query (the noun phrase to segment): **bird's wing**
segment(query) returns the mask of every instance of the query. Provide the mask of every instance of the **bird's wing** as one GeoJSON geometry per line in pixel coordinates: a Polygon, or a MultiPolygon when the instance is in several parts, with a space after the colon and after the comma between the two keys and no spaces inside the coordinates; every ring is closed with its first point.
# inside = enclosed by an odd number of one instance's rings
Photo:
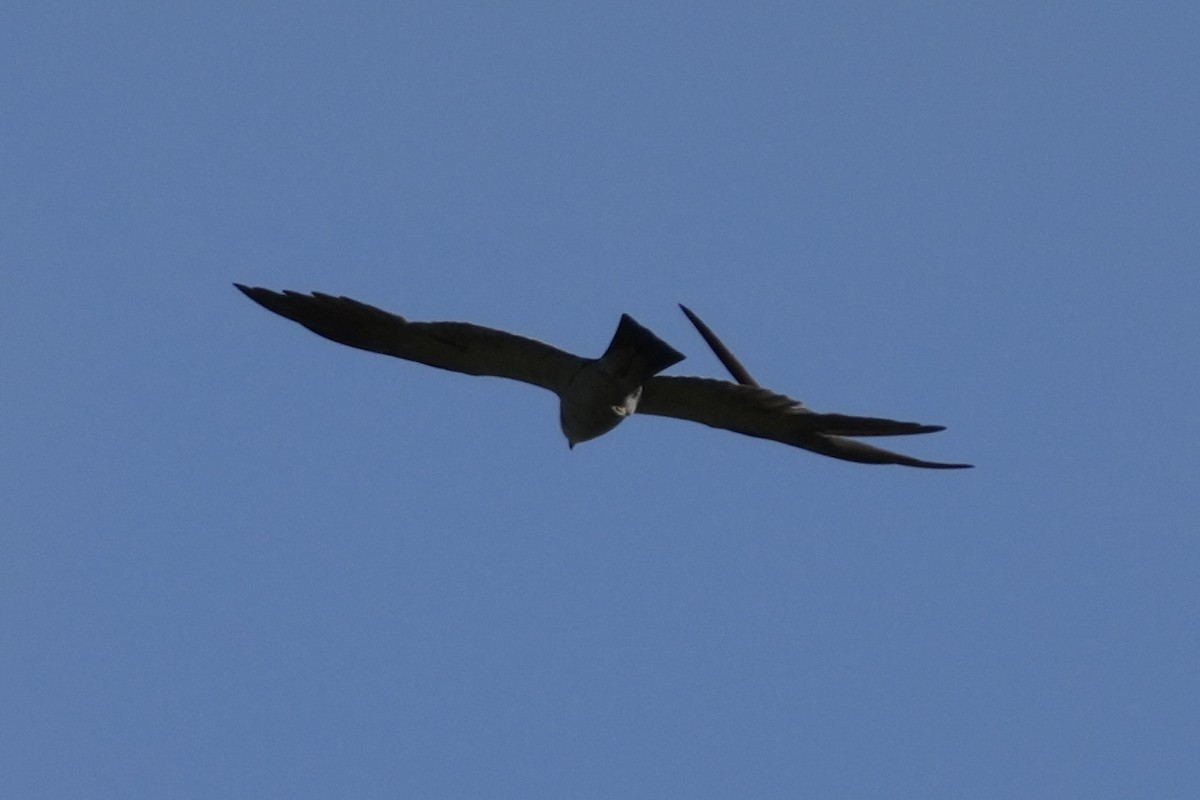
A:
{"type": "Polygon", "coordinates": [[[841,436],[881,436],[926,433],[944,430],[944,426],[928,425],[880,418],[813,412],[796,400],[760,387],[707,378],[691,377],[657,376],[646,383],[637,409],[639,413],[680,418],[752,436],[786,442],[796,434],[818,433],[841,436]]]}
{"type": "MultiPolygon", "coordinates": [[[[821,433],[795,433],[785,443],[826,456],[859,463],[878,464],[896,464],[929,469],[956,469],[969,468],[974,465],[925,461],[843,437],[821,433]]],[[[740,385],[759,386],[748,371],[708,326],[691,310],[680,303],[680,307],[723,364],[740,385]]],[[[926,426],[934,429],[938,426],[926,426]]]]}
{"type": "Polygon", "coordinates": [[[587,360],[541,342],[491,328],[460,322],[411,322],[399,316],[346,297],[336,297],[320,293],[306,294],[290,291],[279,292],[235,284],[238,289],[263,307],[289,319],[330,340],[353,347],[417,362],[442,369],[474,375],[496,376],[521,381],[559,392],[587,360]]]}
{"type": "Polygon", "coordinates": [[[679,418],[755,437],[777,441],[839,459],[863,463],[900,464],[917,467],[950,469],[971,467],[966,464],[948,464],[924,461],[842,437],[849,436],[877,436],[925,433],[943,430],[945,426],[929,425],[878,418],[812,412],[795,400],[759,387],[706,378],[657,376],[645,383],[636,413],[679,418]]]}

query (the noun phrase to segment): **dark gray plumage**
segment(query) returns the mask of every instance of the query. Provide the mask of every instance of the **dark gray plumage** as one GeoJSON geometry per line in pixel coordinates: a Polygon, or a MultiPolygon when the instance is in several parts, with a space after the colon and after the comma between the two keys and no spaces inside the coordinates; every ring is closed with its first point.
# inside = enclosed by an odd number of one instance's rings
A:
{"type": "Polygon", "coordinates": [[[560,398],[560,425],[570,446],[605,434],[634,413],[680,418],[761,438],[771,439],[847,460],[938,468],[969,467],[920,461],[840,437],[901,435],[939,431],[943,427],[878,418],[814,413],[797,401],[759,387],[723,344],[690,311],[686,312],[741,383],[694,377],[664,377],[656,374],[683,359],[682,355],[627,315],[623,315],[609,347],[599,359],[584,358],[528,338],[474,324],[458,322],[415,322],[352,299],[319,293],[280,292],[234,284],[242,292],[262,306],[335,342],[456,372],[501,377],[529,383],[553,392],[560,398]]]}

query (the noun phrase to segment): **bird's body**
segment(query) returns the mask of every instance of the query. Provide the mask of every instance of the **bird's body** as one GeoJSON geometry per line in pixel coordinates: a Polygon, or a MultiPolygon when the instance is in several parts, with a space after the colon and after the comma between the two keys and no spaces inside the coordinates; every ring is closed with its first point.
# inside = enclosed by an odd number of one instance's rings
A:
{"type": "Polygon", "coordinates": [[[623,315],[612,340],[603,357],[583,363],[560,391],[560,426],[570,446],[595,438],[610,431],[635,412],[645,383],[660,371],[682,360],[683,356],[627,315],[623,315]]]}

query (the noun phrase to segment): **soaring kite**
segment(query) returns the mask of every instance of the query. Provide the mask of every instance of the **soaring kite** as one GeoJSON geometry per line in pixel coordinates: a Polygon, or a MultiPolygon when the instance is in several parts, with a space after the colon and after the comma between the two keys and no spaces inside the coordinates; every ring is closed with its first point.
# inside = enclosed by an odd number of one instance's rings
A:
{"type": "MultiPolygon", "coordinates": [[[[937,468],[958,468],[970,465],[924,462],[840,438],[847,436],[881,436],[935,432],[944,427],[877,418],[812,412],[798,402],[747,382],[737,383],[705,378],[657,376],[685,357],[627,315],[623,315],[607,351],[597,359],[585,358],[519,335],[463,322],[415,322],[352,299],[319,293],[280,292],[234,284],[242,292],[262,306],[335,342],[456,372],[501,377],[529,383],[554,392],[560,398],[560,425],[570,447],[605,434],[635,412],[684,419],[761,438],[771,439],[846,460],[937,468]]],[[[728,350],[709,331],[705,337],[719,354],[728,350]]]]}

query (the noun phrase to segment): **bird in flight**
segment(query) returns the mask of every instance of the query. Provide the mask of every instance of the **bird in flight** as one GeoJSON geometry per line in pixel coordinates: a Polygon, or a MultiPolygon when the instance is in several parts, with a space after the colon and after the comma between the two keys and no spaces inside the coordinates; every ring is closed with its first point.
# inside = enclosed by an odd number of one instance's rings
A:
{"type": "Polygon", "coordinates": [[[939,431],[942,427],[878,418],[813,412],[796,401],[748,382],[736,383],[708,378],[659,376],[660,372],[684,359],[682,355],[628,315],[623,315],[607,351],[597,359],[588,359],[522,336],[464,322],[415,322],[349,298],[318,293],[280,292],[234,284],[240,291],[260,305],[338,343],[452,371],[520,380],[554,392],[560,399],[560,425],[570,447],[608,432],[634,413],[673,417],[789,444],[847,460],[939,468],[969,466],[932,463],[893,454],[890,461],[874,455],[884,451],[846,439],[856,447],[842,446],[840,437],[898,435],[939,431]]]}

